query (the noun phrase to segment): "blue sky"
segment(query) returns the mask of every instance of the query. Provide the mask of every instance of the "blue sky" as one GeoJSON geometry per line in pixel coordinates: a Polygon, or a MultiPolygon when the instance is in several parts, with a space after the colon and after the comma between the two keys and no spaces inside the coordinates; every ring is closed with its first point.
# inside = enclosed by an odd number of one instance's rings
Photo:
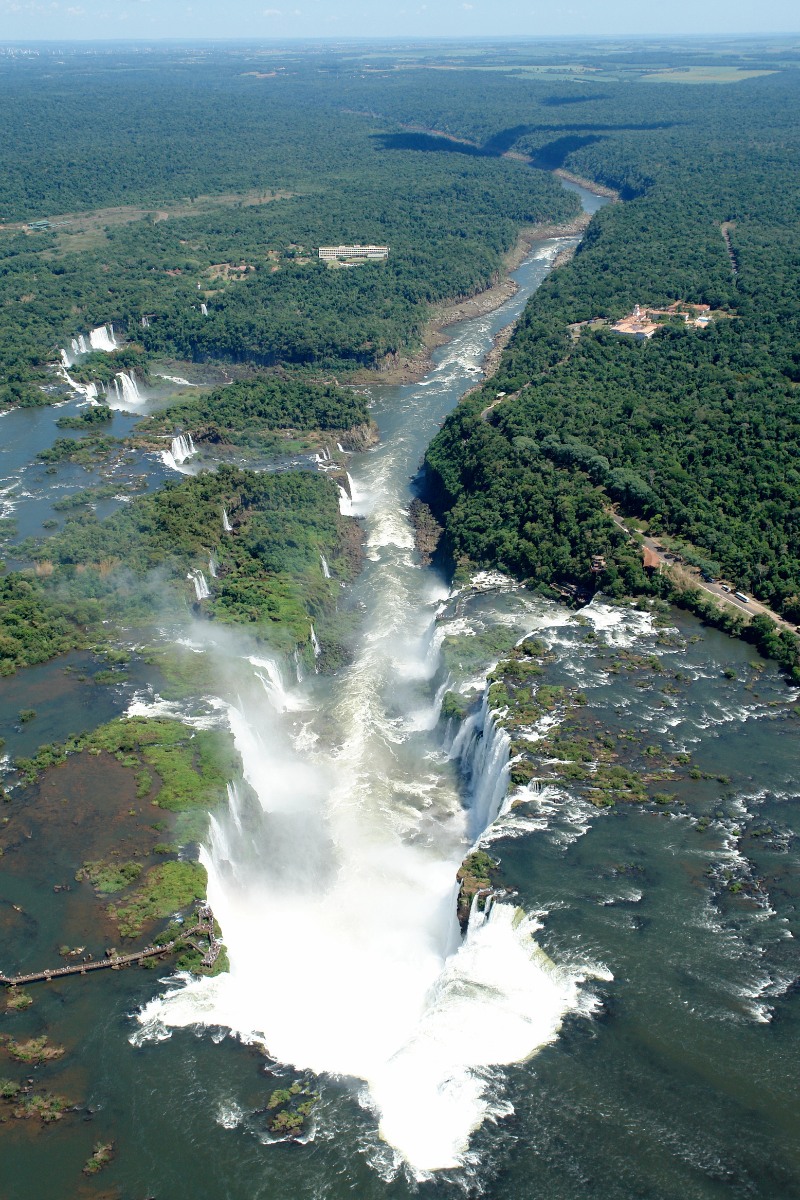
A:
{"type": "Polygon", "coordinates": [[[241,38],[254,39],[386,37],[428,38],[564,36],[685,36],[800,32],[800,4],[795,0],[774,0],[770,5],[754,5],[744,0],[666,0],[659,4],[638,5],[626,0],[427,0],[381,0],[376,4],[357,0],[161,0],[0,0],[0,43],[31,39],[72,39],[241,38]]]}

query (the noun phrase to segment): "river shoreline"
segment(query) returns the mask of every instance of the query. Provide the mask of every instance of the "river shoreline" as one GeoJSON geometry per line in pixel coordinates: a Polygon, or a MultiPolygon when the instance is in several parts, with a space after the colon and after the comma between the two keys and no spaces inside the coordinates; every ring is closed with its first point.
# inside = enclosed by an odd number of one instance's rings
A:
{"type": "MultiPolygon", "coordinates": [[[[423,334],[423,346],[417,353],[406,358],[401,355],[388,357],[385,361],[386,365],[378,370],[360,370],[351,375],[347,383],[407,384],[419,382],[436,367],[431,357],[431,351],[448,343],[451,339],[442,331],[463,321],[482,316],[499,308],[516,294],[520,287],[509,277],[528,258],[535,243],[551,239],[581,236],[591,220],[591,215],[583,210],[572,222],[525,227],[519,231],[516,245],[504,255],[504,276],[490,287],[470,297],[433,306],[423,334]]],[[[506,345],[513,332],[514,322],[502,344],[501,349],[506,345]]],[[[487,356],[487,362],[495,352],[491,350],[487,356]]],[[[492,370],[486,374],[485,379],[494,374],[492,370]]],[[[556,261],[553,266],[564,264],[556,261]]]]}

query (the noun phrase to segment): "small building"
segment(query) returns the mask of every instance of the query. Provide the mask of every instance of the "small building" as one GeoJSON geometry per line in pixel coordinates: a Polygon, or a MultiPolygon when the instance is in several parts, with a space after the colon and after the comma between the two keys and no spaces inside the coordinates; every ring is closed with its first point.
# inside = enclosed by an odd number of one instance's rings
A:
{"type": "Polygon", "coordinates": [[[364,246],[358,244],[350,246],[342,245],[335,247],[320,247],[318,253],[319,259],[326,260],[349,259],[387,259],[389,252],[389,247],[383,246],[368,245],[364,246]]]}
{"type": "Polygon", "coordinates": [[[643,340],[651,338],[658,328],[656,323],[648,319],[648,316],[642,313],[638,304],[634,308],[632,314],[618,321],[611,326],[612,331],[619,334],[633,337],[638,340],[643,340]]]}

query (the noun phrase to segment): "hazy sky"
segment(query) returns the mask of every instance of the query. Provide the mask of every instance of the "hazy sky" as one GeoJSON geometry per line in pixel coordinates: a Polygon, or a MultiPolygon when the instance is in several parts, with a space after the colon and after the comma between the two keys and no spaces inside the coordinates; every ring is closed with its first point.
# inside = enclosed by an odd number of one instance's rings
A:
{"type": "Polygon", "coordinates": [[[774,0],[768,5],[736,0],[664,0],[658,4],[637,4],[624,0],[468,0],[380,0],[376,4],[358,0],[183,0],[23,0],[0,0],[0,44],[23,39],[213,38],[404,37],[447,37],[691,35],[800,32],[800,4],[795,0],[774,0]]]}

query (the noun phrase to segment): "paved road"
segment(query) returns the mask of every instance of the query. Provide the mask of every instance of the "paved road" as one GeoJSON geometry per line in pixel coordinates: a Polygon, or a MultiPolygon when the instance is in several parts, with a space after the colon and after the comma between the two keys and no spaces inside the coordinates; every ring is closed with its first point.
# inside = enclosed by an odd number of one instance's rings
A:
{"type": "MultiPolygon", "coordinates": [[[[683,569],[693,577],[693,583],[700,589],[714,596],[742,612],[752,615],[765,614],[777,624],[780,629],[795,633],[799,632],[796,627],[752,597],[747,603],[740,602],[731,592],[727,594],[718,583],[708,583],[702,580],[696,570],[688,564],[681,564],[683,569]]],[[[656,540],[643,536],[644,545],[654,553],[660,562],[669,566],[670,562],[668,557],[670,553],[656,540]]],[[[617,526],[627,533],[634,532],[627,527],[623,518],[612,513],[612,518],[617,526]]]]}

